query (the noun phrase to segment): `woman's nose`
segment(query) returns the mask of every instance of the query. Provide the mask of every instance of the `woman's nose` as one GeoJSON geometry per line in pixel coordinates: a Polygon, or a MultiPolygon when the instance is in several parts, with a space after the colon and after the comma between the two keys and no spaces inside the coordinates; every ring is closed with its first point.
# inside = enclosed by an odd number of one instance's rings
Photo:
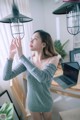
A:
{"type": "Polygon", "coordinates": [[[33,40],[33,39],[31,39],[30,41],[32,44],[33,40]]]}

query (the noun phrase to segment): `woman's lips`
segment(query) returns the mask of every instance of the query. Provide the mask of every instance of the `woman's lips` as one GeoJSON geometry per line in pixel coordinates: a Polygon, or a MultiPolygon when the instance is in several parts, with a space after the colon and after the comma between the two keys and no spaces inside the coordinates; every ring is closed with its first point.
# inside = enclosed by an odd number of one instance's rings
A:
{"type": "Polygon", "coordinates": [[[30,45],[30,47],[33,47],[33,45],[30,45]]]}

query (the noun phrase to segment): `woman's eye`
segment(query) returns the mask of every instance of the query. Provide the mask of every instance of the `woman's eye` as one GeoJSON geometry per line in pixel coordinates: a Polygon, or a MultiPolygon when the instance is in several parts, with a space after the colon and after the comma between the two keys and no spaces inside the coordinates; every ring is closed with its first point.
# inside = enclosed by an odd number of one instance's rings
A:
{"type": "Polygon", "coordinates": [[[37,40],[37,38],[34,38],[34,40],[37,40]]]}

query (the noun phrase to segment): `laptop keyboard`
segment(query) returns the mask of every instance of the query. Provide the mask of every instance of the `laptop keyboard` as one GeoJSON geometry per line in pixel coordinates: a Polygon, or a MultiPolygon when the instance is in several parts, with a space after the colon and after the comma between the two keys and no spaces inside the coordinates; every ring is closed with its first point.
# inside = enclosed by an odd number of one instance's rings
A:
{"type": "Polygon", "coordinates": [[[68,85],[72,82],[70,81],[64,76],[60,76],[59,78],[68,85]]]}

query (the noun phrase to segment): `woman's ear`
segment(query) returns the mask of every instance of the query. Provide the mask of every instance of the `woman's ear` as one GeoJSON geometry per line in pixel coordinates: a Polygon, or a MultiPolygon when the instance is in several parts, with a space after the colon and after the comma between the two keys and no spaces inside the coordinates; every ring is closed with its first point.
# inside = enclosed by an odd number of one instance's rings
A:
{"type": "Polygon", "coordinates": [[[43,43],[43,48],[46,47],[46,43],[43,43]]]}

